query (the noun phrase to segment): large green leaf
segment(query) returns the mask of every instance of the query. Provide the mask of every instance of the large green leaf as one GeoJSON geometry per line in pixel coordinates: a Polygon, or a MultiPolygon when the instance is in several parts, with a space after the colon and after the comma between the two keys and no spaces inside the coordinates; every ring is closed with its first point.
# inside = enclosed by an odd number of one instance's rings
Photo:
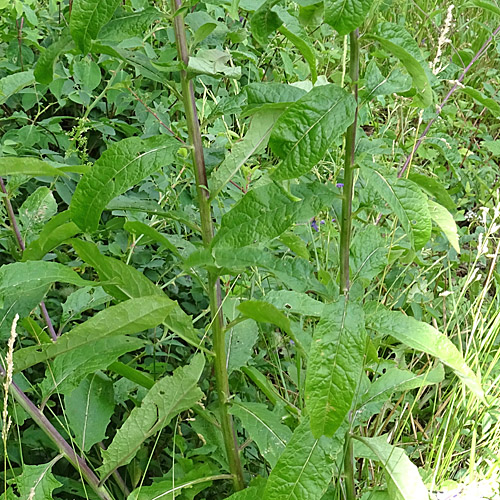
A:
{"type": "Polygon", "coordinates": [[[387,50],[399,59],[413,79],[413,84],[418,91],[416,102],[423,107],[429,106],[432,102],[433,97],[432,90],[429,78],[430,72],[428,64],[423,57],[417,42],[413,36],[402,26],[394,23],[384,22],[377,26],[375,32],[367,36],[375,39],[387,50]]]}
{"type": "Polygon", "coordinates": [[[431,196],[435,197],[438,202],[448,210],[453,210],[457,208],[455,203],[449,194],[446,188],[437,177],[429,177],[425,175],[413,172],[410,172],[408,178],[415,183],[431,196]]]}
{"type": "Polygon", "coordinates": [[[34,465],[24,465],[22,474],[15,478],[15,480],[20,497],[12,496],[15,498],[34,500],[45,500],[53,498],[53,490],[61,486],[61,484],[53,475],[51,470],[56,460],[55,459],[46,464],[34,465]]]}
{"type": "Polygon", "coordinates": [[[146,32],[153,22],[161,18],[162,14],[154,7],[148,7],[138,12],[128,12],[118,17],[115,17],[101,28],[98,34],[98,38],[102,40],[111,41],[118,43],[133,37],[143,37],[146,32]]]}
{"type": "Polygon", "coordinates": [[[269,143],[271,150],[283,160],[272,174],[275,179],[291,179],[307,173],[321,160],[335,139],[341,135],[353,121],[356,105],[353,96],[339,87],[331,84],[315,87],[307,94],[290,106],[277,120],[270,137],[269,143]]]}
{"type": "Polygon", "coordinates": [[[458,234],[458,229],[452,214],[443,206],[431,200],[428,200],[429,211],[432,219],[443,232],[451,245],[457,253],[460,253],[459,239],[458,234]]]}
{"type": "Polygon", "coordinates": [[[53,176],[66,175],[65,171],[54,167],[46,162],[33,157],[0,157],[0,175],[4,176],[11,175],[45,176],[53,176]]]}
{"type": "Polygon", "coordinates": [[[32,69],[27,71],[19,72],[4,77],[0,79],[0,105],[5,103],[10,97],[16,94],[26,87],[33,84],[35,80],[32,69]]]}
{"type": "Polygon", "coordinates": [[[162,135],[143,139],[136,137],[125,139],[110,146],[100,157],[89,172],[83,176],[78,184],[71,201],[70,210],[73,220],[83,231],[93,231],[97,229],[102,211],[111,200],[151,174],[172,163],[178,148],[178,142],[171,136],[162,135]]]}
{"type": "Polygon", "coordinates": [[[262,500],[319,500],[326,490],[332,477],[334,462],[331,453],[331,445],[329,440],[323,436],[317,440],[311,433],[309,420],[305,417],[294,432],[287,446],[281,455],[268,480],[262,500]]]}
{"type": "Polygon", "coordinates": [[[341,35],[346,35],[362,24],[374,0],[333,0],[325,2],[325,22],[332,26],[341,35]]]}
{"type": "Polygon", "coordinates": [[[406,179],[398,179],[394,180],[383,176],[379,171],[371,168],[365,168],[362,173],[368,182],[391,208],[399,219],[410,240],[412,245],[415,250],[421,249],[431,237],[432,226],[427,197],[416,184],[406,179]]]}
{"type": "Polygon", "coordinates": [[[107,477],[118,467],[128,464],[139,450],[143,442],[166,426],[174,416],[183,411],[190,408],[202,398],[203,394],[197,385],[199,379],[203,371],[205,362],[201,353],[192,358],[191,364],[176,369],[172,375],[162,378],[151,388],[139,407],[134,408],[125,422],[116,434],[108,448],[102,452],[103,464],[99,469],[100,474],[103,479],[107,477]]]}
{"type": "Polygon", "coordinates": [[[403,450],[387,443],[386,438],[382,436],[371,438],[360,437],[356,436],[354,451],[355,456],[377,461],[381,463],[386,473],[389,497],[394,500],[428,500],[429,496],[429,492],[425,486],[416,466],[411,462],[403,450]]]}
{"type": "Polygon", "coordinates": [[[227,500],[253,500],[262,498],[265,488],[266,484],[266,480],[262,478],[258,477],[252,481],[250,485],[243,490],[232,494],[227,500]]]}
{"type": "Polygon", "coordinates": [[[448,338],[433,327],[397,311],[389,311],[383,307],[370,304],[367,311],[367,326],[382,335],[389,335],[413,349],[424,352],[436,357],[446,365],[453,369],[456,374],[469,388],[474,394],[483,399],[484,395],[479,377],[469,368],[460,352],[448,338]]]}
{"type": "Polygon", "coordinates": [[[230,409],[230,413],[240,419],[243,427],[248,433],[249,437],[255,442],[261,454],[273,468],[276,464],[279,457],[285,448],[292,435],[292,431],[287,426],[282,423],[279,415],[268,410],[267,406],[260,403],[243,402],[233,404],[230,409]]]}
{"type": "Polygon", "coordinates": [[[70,31],[75,43],[82,53],[87,54],[90,49],[92,40],[96,39],[100,30],[111,18],[116,9],[120,3],[120,0],[74,0],[73,3],[70,21],[70,31]]]}
{"type": "Polygon", "coordinates": [[[381,235],[381,229],[377,226],[369,225],[356,233],[352,241],[350,252],[351,257],[350,263],[352,274],[351,282],[354,282],[357,278],[365,279],[370,281],[382,271],[387,264],[387,259],[388,251],[384,241],[381,235]]]}
{"type": "Polygon", "coordinates": [[[48,85],[52,82],[54,77],[53,75],[55,66],[62,52],[69,52],[74,46],[73,42],[69,34],[65,33],[59,39],[44,50],[40,55],[36,63],[34,70],[34,76],[37,82],[48,85]]]}
{"type": "Polygon", "coordinates": [[[364,326],[364,316],[362,308],[357,304],[347,301],[342,296],[339,301],[325,306],[320,320],[315,329],[308,360],[308,367],[306,381],[306,407],[310,416],[312,433],[316,437],[323,435],[330,437],[337,431],[351,407],[353,398],[361,378],[366,341],[364,326]]]}
{"type": "Polygon", "coordinates": [[[114,411],[115,406],[112,381],[100,374],[96,373],[82,380],[77,388],[64,398],[65,413],[75,437],[76,444],[82,451],[89,451],[92,446],[97,443],[103,441],[106,437],[106,430],[114,411]]]}
{"type": "Polygon", "coordinates": [[[14,371],[21,371],[29,367],[60,355],[82,346],[91,346],[99,338],[138,333],[160,325],[175,307],[175,303],[165,296],[151,296],[131,299],[106,309],[61,336],[56,343],[27,347],[16,351],[14,355],[14,371]]]}

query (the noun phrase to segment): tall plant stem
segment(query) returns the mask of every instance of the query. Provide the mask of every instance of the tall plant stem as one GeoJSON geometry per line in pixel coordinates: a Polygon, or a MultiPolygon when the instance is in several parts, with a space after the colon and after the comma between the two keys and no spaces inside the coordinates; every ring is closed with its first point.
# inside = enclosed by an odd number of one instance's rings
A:
{"type": "Polygon", "coordinates": [[[356,108],[354,121],[348,128],[345,135],[344,181],[342,205],[342,212],[340,242],[340,289],[342,294],[347,294],[349,289],[349,256],[352,222],[352,203],[354,187],[353,176],[354,178],[354,167],[358,104],[359,57],[359,30],[357,29],[350,33],[350,60],[349,73],[352,83],[353,92],[356,102],[356,108]]]}
{"type": "MultiPolygon", "coordinates": [[[[214,365],[217,393],[219,401],[221,426],[229,465],[233,480],[235,490],[239,491],[244,488],[243,472],[240,460],[237,442],[231,416],[228,411],[228,404],[230,395],[228,377],[226,365],[225,336],[221,303],[221,292],[220,281],[216,273],[209,273],[208,282],[208,289],[212,323],[213,344],[215,355],[214,365]]],[[[180,73],[183,99],[194,168],[194,173],[201,220],[202,237],[205,247],[210,246],[213,236],[212,218],[207,179],[199,121],[197,113],[193,85],[185,68],[180,73]]],[[[179,58],[187,68],[189,57],[184,20],[182,13],[174,16],[174,25],[177,49],[179,58]]],[[[182,0],[172,0],[172,11],[174,15],[182,6],[182,0]]]]}
{"type": "Polygon", "coordinates": [[[345,478],[346,496],[346,500],[356,500],[356,495],[354,475],[354,459],[353,440],[351,436],[349,431],[347,431],[345,439],[345,449],[344,468],[345,478]]]}

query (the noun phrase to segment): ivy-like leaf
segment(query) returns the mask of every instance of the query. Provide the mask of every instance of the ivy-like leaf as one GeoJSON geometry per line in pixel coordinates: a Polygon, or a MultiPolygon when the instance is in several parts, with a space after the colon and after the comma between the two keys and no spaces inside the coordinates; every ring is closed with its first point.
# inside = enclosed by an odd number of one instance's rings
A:
{"type": "Polygon", "coordinates": [[[363,171],[363,175],[370,184],[388,204],[399,219],[410,240],[412,247],[416,250],[421,249],[427,242],[430,238],[431,234],[432,226],[427,197],[416,184],[406,179],[399,179],[395,180],[385,177],[377,170],[366,167],[363,171]]]}
{"type": "Polygon", "coordinates": [[[325,22],[332,26],[341,35],[346,35],[361,25],[369,11],[372,4],[373,4],[373,0],[334,0],[325,2],[325,22]]]}
{"type": "Polygon", "coordinates": [[[140,407],[134,408],[125,422],[117,433],[107,450],[102,451],[103,465],[98,469],[103,480],[109,476],[116,468],[129,463],[133,458],[145,440],[166,426],[174,416],[183,411],[192,407],[203,395],[197,384],[204,368],[205,360],[201,353],[194,356],[190,364],[176,369],[172,376],[167,376],[161,379],[149,390],[140,407]]]}
{"type": "Polygon", "coordinates": [[[341,135],[354,120],[356,104],[352,95],[333,84],[315,87],[307,94],[290,106],[278,119],[272,131],[269,143],[271,150],[283,160],[277,167],[273,174],[274,178],[279,180],[295,178],[308,172],[321,160],[335,139],[341,135]]]}
{"type": "Polygon", "coordinates": [[[102,211],[111,200],[117,196],[124,193],[138,182],[167,165],[172,164],[179,143],[171,136],[164,135],[151,137],[143,140],[137,137],[128,138],[112,145],[106,150],[96,162],[88,173],[83,176],[77,186],[70,205],[70,212],[73,220],[83,231],[93,231],[97,229],[102,211]]]}
{"type": "Polygon", "coordinates": [[[453,217],[447,209],[441,205],[431,200],[428,200],[429,211],[432,219],[443,232],[451,245],[457,253],[460,253],[459,239],[457,226],[453,217]]]}
{"type": "Polygon", "coordinates": [[[120,3],[120,0],[74,0],[73,3],[70,21],[70,33],[76,45],[83,54],[87,54],[91,47],[92,40],[96,39],[100,30],[111,18],[116,9],[120,3]]]}
{"type": "Polygon", "coordinates": [[[315,329],[309,357],[306,381],[306,405],[311,422],[312,433],[316,437],[323,435],[330,437],[337,431],[351,407],[354,395],[361,378],[366,343],[364,325],[364,316],[362,308],[357,304],[346,301],[342,296],[338,302],[325,306],[320,321],[315,329]]]}

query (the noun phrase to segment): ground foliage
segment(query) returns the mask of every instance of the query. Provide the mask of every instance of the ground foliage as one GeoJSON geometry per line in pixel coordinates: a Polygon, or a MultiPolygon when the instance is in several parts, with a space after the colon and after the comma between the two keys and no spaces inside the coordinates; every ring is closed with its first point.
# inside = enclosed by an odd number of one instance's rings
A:
{"type": "Polygon", "coordinates": [[[448,5],[432,1],[356,0],[221,0],[182,3],[145,0],[0,1],[0,173],[4,183],[0,233],[0,330],[4,380],[1,488],[6,498],[211,499],[219,498],[281,500],[422,499],[456,481],[494,475],[499,462],[497,397],[500,270],[497,263],[500,240],[498,67],[500,40],[492,35],[500,18],[500,9],[494,1],[479,0],[448,5]],[[349,136],[354,138],[352,238],[347,240],[350,277],[348,294],[338,279],[343,246],[349,136]],[[360,79],[350,78],[354,33],[359,42],[360,79]],[[179,39],[173,32],[186,24],[188,60],[178,57],[179,39]],[[238,490],[234,457],[240,455],[245,490],[238,490]],[[203,150],[193,141],[192,123],[199,123],[203,150]],[[189,81],[193,86],[195,113],[186,106],[189,81]],[[202,150],[208,182],[197,170],[202,150]]]}

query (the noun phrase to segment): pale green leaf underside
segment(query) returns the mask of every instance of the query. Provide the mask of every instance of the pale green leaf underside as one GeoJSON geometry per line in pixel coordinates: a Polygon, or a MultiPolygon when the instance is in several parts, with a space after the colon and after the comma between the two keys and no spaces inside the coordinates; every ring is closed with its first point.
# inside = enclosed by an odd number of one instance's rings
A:
{"type": "Polygon", "coordinates": [[[33,84],[35,80],[32,69],[27,71],[19,72],[4,77],[0,79],[0,105],[5,103],[10,97],[16,94],[26,87],[33,84]]]}
{"type": "Polygon", "coordinates": [[[341,35],[346,35],[362,24],[374,0],[334,0],[325,2],[325,22],[331,25],[341,35]]]}
{"type": "Polygon", "coordinates": [[[428,200],[429,211],[432,219],[443,232],[450,243],[457,253],[460,253],[459,239],[458,234],[458,229],[452,214],[443,206],[431,200],[428,200]]]}
{"type": "Polygon", "coordinates": [[[183,411],[192,407],[203,395],[197,384],[203,371],[205,362],[201,352],[193,358],[190,364],[179,368],[174,371],[173,375],[162,378],[149,390],[140,407],[134,408],[127,419],[113,439],[107,450],[102,450],[103,464],[99,469],[100,475],[104,479],[110,475],[116,468],[129,463],[138,451],[144,441],[167,425],[174,416],[183,411]]]}
{"type": "Polygon", "coordinates": [[[67,174],[58,168],[53,167],[48,162],[31,157],[0,157],[0,176],[15,175],[42,176],[64,176],[67,174]]]}

